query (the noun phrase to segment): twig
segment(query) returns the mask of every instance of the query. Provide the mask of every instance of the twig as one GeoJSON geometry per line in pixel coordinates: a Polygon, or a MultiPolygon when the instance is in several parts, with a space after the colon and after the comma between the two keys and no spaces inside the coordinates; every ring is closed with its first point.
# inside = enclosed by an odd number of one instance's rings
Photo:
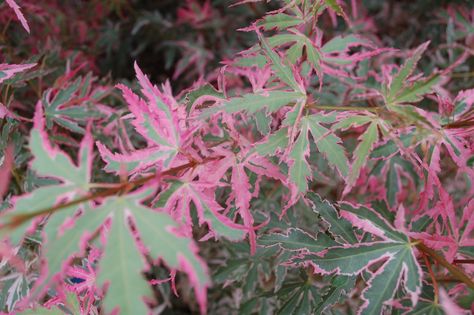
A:
{"type": "Polygon", "coordinates": [[[474,264],[474,259],[454,259],[453,262],[455,264],[474,264]]]}
{"type": "Polygon", "coordinates": [[[439,289],[438,284],[436,280],[436,278],[432,270],[431,265],[429,261],[428,256],[424,253],[423,252],[423,257],[430,276],[431,277],[434,290],[434,300],[435,304],[438,304],[439,294],[439,289]]]}
{"type": "Polygon", "coordinates": [[[195,162],[195,161],[172,168],[157,174],[149,175],[133,181],[121,183],[114,187],[98,192],[93,193],[71,201],[59,204],[55,206],[39,210],[31,213],[18,215],[11,218],[11,221],[0,226],[0,229],[8,228],[12,229],[35,217],[48,214],[76,205],[89,201],[114,195],[118,194],[124,191],[129,191],[154,179],[159,177],[173,175],[183,170],[185,170],[207,162],[217,158],[209,158],[200,163],[195,162]]]}
{"type": "Polygon", "coordinates": [[[371,112],[376,113],[380,110],[380,108],[374,107],[352,106],[345,106],[325,105],[319,105],[312,103],[308,103],[310,104],[306,104],[306,107],[314,109],[325,110],[347,111],[367,111],[371,112]]]}
{"type": "Polygon", "coordinates": [[[416,247],[422,252],[428,255],[440,264],[450,271],[453,277],[466,284],[469,288],[474,289],[474,281],[466,274],[460,269],[456,266],[448,262],[444,257],[440,255],[434,250],[424,245],[422,241],[416,240],[416,247]]]}

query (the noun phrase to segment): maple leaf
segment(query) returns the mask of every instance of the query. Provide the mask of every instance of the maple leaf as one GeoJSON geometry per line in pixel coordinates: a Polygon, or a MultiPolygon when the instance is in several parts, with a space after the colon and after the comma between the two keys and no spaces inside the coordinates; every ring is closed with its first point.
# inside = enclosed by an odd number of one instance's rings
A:
{"type": "MultiPolygon", "coordinates": [[[[306,196],[311,205],[313,213],[317,214],[329,227],[328,233],[319,233],[315,236],[298,228],[289,227],[284,233],[271,233],[261,236],[258,241],[259,245],[267,247],[273,247],[277,245],[286,253],[297,257],[309,254],[322,252],[329,248],[337,246],[347,243],[354,244],[358,243],[358,239],[352,230],[352,224],[345,219],[340,217],[336,209],[328,202],[323,200],[315,193],[309,192],[306,196]]],[[[356,276],[350,276],[338,275],[333,277],[331,283],[327,286],[316,296],[314,296],[311,302],[313,313],[321,313],[328,307],[337,303],[347,292],[353,288],[356,280],[356,276]]],[[[295,292],[300,292],[290,295],[283,305],[281,310],[285,310],[292,314],[299,314],[296,312],[292,313],[288,308],[291,305],[301,307],[309,307],[307,301],[299,295],[309,289],[313,292],[309,283],[306,281],[298,286],[295,292]]]]}
{"type": "Polygon", "coordinates": [[[176,180],[170,181],[169,186],[160,193],[155,203],[155,206],[170,214],[176,221],[183,222],[187,235],[191,233],[192,224],[191,211],[191,202],[196,208],[200,226],[205,223],[209,226],[209,232],[205,239],[222,236],[234,241],[241,240],[245,235],[244,231],[246,228],[235,223],[222,213],[223,208],[217,203],[212,195],[213,190],[208,188],[214,187],[214,183],[203,180],[194,181],[189,179],[191,176],[186,176],[176,180]]]}
{"type": "Polygon", "coordinates": [[[404,278],[403,286],[411,295],[412,304],[416,305],[421,289],[422,271],[414,255],[413,246],[408,236],[398,231],[373,210],[363,206],[356,207],[348,203],[341,203],[341,215],[354,225],[382,239],[381,241],[374,241],[341,246],[330,247],[318,254],[308,254],[303,257],[293,258],[294,262],[313,265],[316,272],[324,274],[336,273],[338,275],[357,275],[374,263],[384,261],[383,265],[370,277],[367,288],[363,290],[362,298],[364,302],[358,312],[362,314],[380,314],[385,306],[393,297],[401,283],[401,278],[404,278]]]}
{"type": "Polygon", "coordinates": [[[374,147],[378,140],[378,135],[379,121],[377,117],[369,116],[364,116],[354,115],[341,120],[332,126],[332,130],[342,130],[347,129],[352,126],[362,126],[370,122],[367,128],[359,138],[361,140],[353,152],[353,161],[346,181],[348,184],[345,188],[345,192],[349,191],[359,177],[361,169],[367,162],[374,147]]]}
{"type": "Polygon", "coordinates": [[[262,44],[262,48],[271,62],[271,68],[276,77],[293,89],[293,91],[279,90],[263,87],[268,80],[268,75],[262,75],[255,77],[256,69],[245,73],[251,81],[254,89],[254,93],[249,93],[239,96],[226,99],[217,100],[217,105],[203,111],[200,116],[201,119],[207,118],[216,113],[223,111],[230,113],[234,113],[244,111],[250,114],[262,111],[266,113],[271,113],[276,112],[285,106],[291,104],[305,102],[306,98],[305,90],[298,75],[294,73],[287,60],[283,58],[269,46],[266,39],[258,32],[262,44]]]}
{"type": "Polygon", "coordinates": [[[318,76],[320,85],[323,83],[323,75],[327,75],[335,77],[350,77],[350,73],[340,70],[345,68],[352,69],[354,64],[378,55],[382,53],[392,51],[390,48],[378,48],[369,40],[356,35],[338,36],[334,37],[323,45],[321,43],[321,37],[310,38],[294,29],[288,29],[292,33],[284,34],[277,34],[267,39],[269,46],[273,47],[284,46],[289,46],[287,53],[288,59],[293,63],[303,57],[303,48],[305,48],[308,61],[318,76]],[[361,47],[369,50],[356,53],[350,53],[350,49],[354,47],[361,47]]]}
{"type": "Polygon", "coordinates": [[[432,75],[427,78],[423,79],[418,78],[415,82],[411,82],[410,77],[414,71],[423,53],[429,45],[429,41],[417,47],[410,58],[406,59],[405,63],[400,68],[398,72],[394,76],[390,78],[390,82],[382,86],[382,90],[381,92],[385,99],[386,104],[393,110],[403,111],[403,107],[399,108],[401,104],[417,102],[421,100],[423,95],[429,93],[434,85],[438,83],[440,79],[440,76],[436,74],[432,75]]]}
{"type": "MultiPolygon", "coordinates": [[[[44,237],[42,254],[45,259],[41,274],[34,287],[30,298],[38,298],[56,281],[60,281],[75,254],[81,254],[96,231],[102,228],[110,219],[107,245],[97,271],[97,281],[99,285],[108,284],[107,294],[103,301],[104,309],[109,313],[118,306],[123,315],[140,310],[142,314],[148,311],[142,300],[144,296],[150,296],[151,291],[148,283],[141,273],[146,268],[144,255],[149,255],[154,259],[162,259],[167,266],[173,270],[179,269],[187,273],[192,284],[196,290],[196,298],[203,314],[206,309],[206,288],[210,284],[205,263],[197,256],[197,248],[192,239],[186,237],[179,232],[179,226],[169,215],[155,211],[141,204],[141,201],[151,196],[153,189],[145,188],[138,192],[105,198],[99,205],[70,206],[50,214],[43,226],[44,237]],[[80,214],[72,222],[67,218],[73,215],[80,208],[80,214]],[[137,232],[132,231],[130,221],[136,226],[137,232]],[[143,245],[139,247],[136,240],[138,235],[143,245]],[[158,235],[162,242],[155,242],[158,235]]],[[[41,102],[38,103],[35,115],[35,125],[31,133],[30,148],[34,157],[31,166],[39,175],[56,179],[61,183],[41,187],[30,193],[14,198],[14,208],[1,217],[2,224],[7,227],[10,240],[16,244],[24,234],[28,223],[15,226],[16,219],[54,206],[60,201],[70,201],[86,195],[90,186],[92,155],[92,140],[89,133],[83,139],[79,153],[80,163],[76,166],[64,152],[52,147],[44,131],[44,120],[41,102]]]]}
{"type": "Polygon", "coordinates": [[[185,132],[179,124],[180,119],[180,115],[177,111],[177,104],[170,94],[169,87],[165,87],[165,92],[159,91],[157,87],[151,84],[135,62],[135,69],[142,93],[146,97],[146,101],[140,98],[136,95],[127,87],[123,85],[117,86],[122,92],[134,119],[132,123],[136,131],[146,139],[147,143],[146,148],[133,151],[127,154],[111,153],[102,143],[97,143],[98,148],[103,160],[107,163],[105,170],[118,173],[124,170],[133,174],[154,167],[158,168],[162,167],[166,168],[183,162],[184,160],[178,153],[181,146],[193,135],[193,130],[188,130],[185,132]]]}
{"type": "Polygon", "coordinates": [[[302,118],[301,123],[300,132],[294,143],[292,148],[289,154],[289,158],[291,162],[289,171],[290,177],[297,186],[298,192],[303,193],[307,191],[307,179],[312,177],[311,169],[306,159],[309,154],[310,149],[309,142],[309,134],[310,132],[319,152],[324,155],[330,166],[336,169],[343,178],[346,178],[348,174],[348,161],[344,149],[340,144],[341,140],[328,129],[321,124],[334,123],[335,117],[330,115],[326,116],[318,115],[310,115],[302,118]]]}
{"type": "MultiPolygon", "coordinates": [[[[36,108],[34,123],[34,127],[31,132],[29,146],[34,158],[31,163],[30,167],[40,176],[46,176],[55,179],[60,182],[54,185],[43,186],[30,193],[19,196],[12,197],[13,209],[2,216],[2,223],[9,226],[17,216],[27,216],[39,210],[43,210],[58,204],[59,202],[70,201],[75,198],[83,196],[88,192],[90,179],[92,157],[91,153],[92,147],[91,137],[87,133],[83,140],[79,152],[78,165],[75,165],[69,157],[61,151],[51,145],[44,129],[45,122],[42,103],[38,102],[36,108]],[[53,168],[49,167],[52,165],[56,166],[53,168]]],[[[19,244],[30,222],[26,221],[9,234],[11,241],[15,244],[19,244]]],[[[71,214],[74,209],[69,208],[68,211],[62,211],[61,216],[65,213],[71,214]]]]}
{"type": "Polygon", "coordinates": [[[89,101],[97,101],[105,94],[104,91],[96,90],[91,91],[91,85],[92,77],[90,73],[85,78],[79,77],[70,84],[64,84],[60,90],[52,89],[48,89],[43,95],[42,99],[46,120],[46,125],[50,130],[53,126],[53,122],[67,129],[82,134],[86,133],[84,128],[79,125],[79,121],[86,122],[101,116],[102,114],[99,110],[91,106],[87,106],[89,101]]]}

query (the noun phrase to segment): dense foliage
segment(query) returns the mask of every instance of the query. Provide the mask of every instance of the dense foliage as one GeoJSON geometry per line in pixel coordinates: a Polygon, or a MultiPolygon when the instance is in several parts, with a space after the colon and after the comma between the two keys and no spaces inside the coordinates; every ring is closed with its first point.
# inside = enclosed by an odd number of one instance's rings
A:
{"type": "Polygon", "coordinates": [[[274,1],[189,0],[185,1],[93,0],[89,1],[31,0],[6,0],[0,4],[2,62],[0,66],[0,312],[7,314],[184,314],[466,314],[474,310],[474,6],[471,1],[286,0],[274,1]]]}

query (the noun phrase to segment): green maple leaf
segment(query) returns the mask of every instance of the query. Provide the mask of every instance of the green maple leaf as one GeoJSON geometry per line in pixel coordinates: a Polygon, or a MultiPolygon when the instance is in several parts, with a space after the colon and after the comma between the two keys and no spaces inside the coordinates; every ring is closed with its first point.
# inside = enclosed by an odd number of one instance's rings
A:
{"type": "Polygon", "coordinates": [[[384,262],[368,281],[367,286],[362,295],[364,302],[360,309],[360,314],[381,314],[395,294],[401,284],[411,296],[414,305],[421,290],[422,271],[415,257],[413,249],[414,245],[406,235],[398,231],[373,210],[365,207],[355,207],[346,203],[341,205],[342,215],[354,225],[381,238],[383,240],[363,243],[352,244],[344,246],[336,246],[328,248],[324,254],[309,254],[302,258],[294,258],[295,262],[314,265],[317,271],[325,274],[334,273],[338,275],[353,276],[359,274],[375,263],[384,262]],[[405,278],[402,284],[401,278],[405,278]]]}

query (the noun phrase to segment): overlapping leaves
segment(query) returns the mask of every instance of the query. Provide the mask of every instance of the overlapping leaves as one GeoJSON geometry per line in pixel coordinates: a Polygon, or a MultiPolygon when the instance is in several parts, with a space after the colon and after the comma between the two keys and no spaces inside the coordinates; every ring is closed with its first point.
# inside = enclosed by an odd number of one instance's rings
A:
{"type": "Polygon", "coordinates": [[[50,144],[48,137],[44,130],[44,119],[41,103],[39,103],[35,119],[35,127],[32,131],[30,145],[33,156],[32,168],[41,176],[53,178],[60,183],[38,188],[31,193],[19,197],[14,200],[14,207],[2,216],[3,231],[8,232],[10,241],[16,244],[22,239],[30,222],[26,219],[20,226],[16,223],[33,214],[49,214],[43,226],[43,253],[45,260],[42,274],[36,283],[31,298],[43,295],[46,288],[50,287],[55,283],[60,286],[64,272],[73,257],[80,257],[87,248],[88,243],[99,229],[107,228],[108,241],[98,267],[97,285],[101,286],[107,283],[107,293],[103,301],[103,306],[107,313],[118,307],[122,314],[133,312],[147,313],[147,308],[143,301],[144,297],[151,297],[151,290],[142,273],[146,270],[145,257],[149,255],[155,261],[160,258],[172,271],[178,269],[186,272],[195,289],[197,300],[200,304],[202,312],[206,310],[206,289],[209,284],[206,266],[197,255],[197,249],[193,241],[179,232],[179,225],[167,214],[158,212],[142,204],[153,192],[152,188],[133,193],[101,199],[97,205],[89,204],[77,206],[73,203],[59,211],[44,211],[62,202],[89,196],[91,178],[92,142],[89,133],[84,137],[79,154],[80,163],[76,166],[66,154],[50,144]],[[69,220],[74,217],[72,227],[69,220]]]}

